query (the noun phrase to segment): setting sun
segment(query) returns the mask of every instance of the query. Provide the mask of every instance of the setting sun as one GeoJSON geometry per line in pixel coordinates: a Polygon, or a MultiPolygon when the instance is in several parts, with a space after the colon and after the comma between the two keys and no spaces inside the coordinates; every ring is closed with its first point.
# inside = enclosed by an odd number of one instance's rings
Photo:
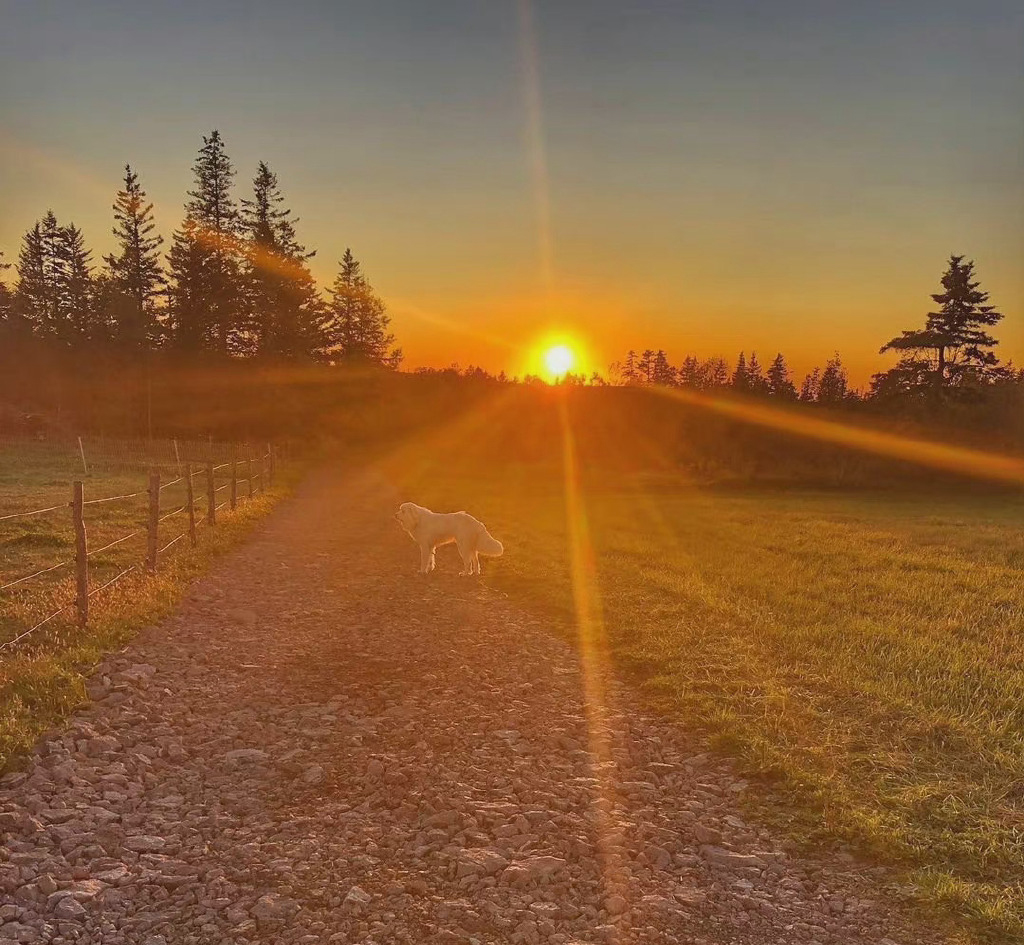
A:
{"type": "Polygon", "coordinates": [[[544,357],[545,368],[552,380],[560,378],[576,366],[576,357],[573,351],[566,345],[556,345],[546,350],[544,357]]]}

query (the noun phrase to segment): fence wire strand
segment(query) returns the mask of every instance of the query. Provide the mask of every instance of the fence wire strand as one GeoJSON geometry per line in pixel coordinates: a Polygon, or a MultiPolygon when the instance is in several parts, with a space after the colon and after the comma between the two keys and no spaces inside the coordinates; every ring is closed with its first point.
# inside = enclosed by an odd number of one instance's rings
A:
{"type": "Polygon", "coordinates": [[[10,513],[0,517],[0,521],[3,521],[18,518],[39,515],[61,509],[65,509],[70,507],[70,503],[63,503],[51,507],[38,509],[34,511],[10,513]]]}
{"type": "Polygon", "coordinates": [[[140,529],[127,535],[110,542],[102,547],[87,552],[86,557],[90,557],[95,554],[98,554],[121,543],[129,540],[143,533],[140,529]]]}
{"type": "Polygon", "coordinates": [[[12,646],[54,619],[62,613],[75,606],[75,601],[67,604],[58,610],[52,613],[32,627],[22,632],[22,633],[0,645],[0,650],[12,646]]]}
{"type": "Polygon", "coordinates": [[[88,595],[90,597],[100,592],[114,584],[130,573],[138,569],[138,565],[131,565],[119,574],[102,585],[90,591],[88,595]]]}
{"type": "Polygon", "coordinates": [[[88,500],[84,501],[82,505],[90,505],[123,500],[135,498],[145,493],[145,490],[139,492],[128,494],[88,500]]]}
{"type": "Polygon", "coordinates": [[[186,477],[180,476],[175,479],[161,485],[160,488],[161,491],[182,481],[186,477]]]}
{"type": "Polygon", "coordinates": [[[43,569],[15,580],[4,585],[0,586],[0,591],[5,590],[32,579],[67,566],[73,563],[73,559],[71,559],[43,569]]]}
{"type": "Polygon", "coordinates": [[[158,555],[169,549],[173,545],[182,539],[187,536],[187,532],[183,532],[162,547],[157,552],[158,555]]]}
{"type": "Polygon", "coordinates": [[[160,517],[158,521],[162,523],[164,521],[185,510],[185,506],[183,505],[160,517]]]}

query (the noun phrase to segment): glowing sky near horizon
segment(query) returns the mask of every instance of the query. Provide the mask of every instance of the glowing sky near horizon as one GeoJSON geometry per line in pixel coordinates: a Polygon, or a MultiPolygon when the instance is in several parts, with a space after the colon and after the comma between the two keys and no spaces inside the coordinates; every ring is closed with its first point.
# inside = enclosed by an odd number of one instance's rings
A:
{"type": "Polygon", "coordinates": [[[534,0],[527,37],[520,0],[396,0],[270,3],[7,0],[0,37],[0,248],[13,260],[23,232],[49,208],[83,228],[96,257],[110,250],[110,206],[124,162],[131,162],[157,205],[157,224],[167,240],[178,223],[200,137],[216,126],[224,135],[242,193],[261,158],[277,172],[323,284],[349,244],[388,303],[409,365],[458,363],[520,371],[543,337],[568,335],[599,371],[630,347],[664,347],[672,358],[756,350],[767,363],[780,348],[802,372],[839,350],[858,382],[893,359],[876,353],[887,338],[921,323],[950,252],[967,253],[1006,318],[997,330],[1003,358],[1024,359],[1024,6],[1010,0],[865,2],[534,0]]]}

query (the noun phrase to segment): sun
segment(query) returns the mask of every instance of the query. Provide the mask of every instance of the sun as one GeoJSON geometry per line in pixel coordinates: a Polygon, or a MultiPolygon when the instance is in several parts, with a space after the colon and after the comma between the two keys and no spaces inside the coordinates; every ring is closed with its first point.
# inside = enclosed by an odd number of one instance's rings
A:
{"type": "Polygon", "coordinates": [[[550,379],[554,380],[562,377],[576,366],[576,356],[572,349],[562,343],[548,348],[544,353],[544,364],[550,379]]]}

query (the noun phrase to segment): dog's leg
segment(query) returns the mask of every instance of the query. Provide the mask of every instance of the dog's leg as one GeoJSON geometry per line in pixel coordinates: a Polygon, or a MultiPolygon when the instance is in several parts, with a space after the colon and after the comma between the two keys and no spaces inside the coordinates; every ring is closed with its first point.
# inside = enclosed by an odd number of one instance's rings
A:
{"type": "Polygon", "coordinates": [[[480,560],[478,551],[474,550],[472,558],[473,558],[473,572],[478,575],[481,573],[480,560]]]}
{"type": "Polygon", "coordinates": [[[421,555],[421,562],[420,571],[423,575],[429,573],[435,568],[434,549],[428,545],[420,545],[421,555]]]}
{"type": "Polygon", "coordinates": [[[469,545],[464,543],[458,543],[458,549],[463,562],[463,568],[459,576],[467,576],[474,574],[473,557],[475,549],[469,545]]]}

